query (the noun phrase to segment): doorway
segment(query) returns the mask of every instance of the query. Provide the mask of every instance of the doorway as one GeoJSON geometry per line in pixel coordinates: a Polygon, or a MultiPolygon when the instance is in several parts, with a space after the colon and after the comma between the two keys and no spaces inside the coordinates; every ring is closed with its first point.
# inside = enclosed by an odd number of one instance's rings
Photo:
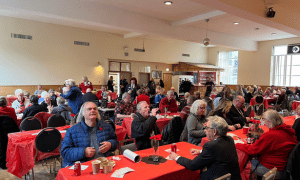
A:
{"type": "Polygon", "coordinates": [[[119,96],[120,92],[119,84],[120,80],[120,73],[114,72],[109,72],[109,77],[112,76],[113,76],[113,83],[115,84],[113,88],[114,88],[114,92],[118,94],[119,96]]]}

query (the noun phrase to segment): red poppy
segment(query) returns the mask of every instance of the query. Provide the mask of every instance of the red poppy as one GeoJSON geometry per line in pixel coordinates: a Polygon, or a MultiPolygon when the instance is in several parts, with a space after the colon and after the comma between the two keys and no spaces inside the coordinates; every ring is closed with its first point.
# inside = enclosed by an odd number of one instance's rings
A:
{"type": "Polygon", "coordinates": [[[101,127],[98,128],[102,131],[104,129],[101,127]]]}
{"type": "Polygon", "coordinates": [[[148,139],[162,140],[161,139],[162,135],[160,134],[153,136],[148,139]]]}
{"type": "Polygon", "coordinates": [[[72,114],[69,116],[74,117],[75,117],[75,114],[72,114]]]}

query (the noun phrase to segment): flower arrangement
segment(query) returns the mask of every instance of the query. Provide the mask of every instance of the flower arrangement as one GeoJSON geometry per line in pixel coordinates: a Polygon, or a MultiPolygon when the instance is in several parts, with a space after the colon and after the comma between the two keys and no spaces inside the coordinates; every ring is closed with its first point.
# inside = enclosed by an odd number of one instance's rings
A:
{"type": "Polygon", "coordinates": [[[160,141],[162,136],[161,134],[157,134],[159,135],[152,136],[148,139],[154,139],[160,141]]]}

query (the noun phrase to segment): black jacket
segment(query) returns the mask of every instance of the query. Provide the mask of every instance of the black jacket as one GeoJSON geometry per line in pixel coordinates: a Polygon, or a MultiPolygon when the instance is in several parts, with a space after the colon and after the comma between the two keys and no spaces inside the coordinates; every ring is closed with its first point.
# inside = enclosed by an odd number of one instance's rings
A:
{"type": "Polygon", "coordinates": [[[108,80],[107,87],[107,89],[111,91],[112,92],[114,92],[113,85],[113,80],[108,80]]]}
{"type": "Polygon", "coordinates": [[[91,92],[86,92],[88,93],[84,94],[82,98],[83,102],[84,103],[90,101],[92,101],[99,100],[97,96],[91,92]]]}
{"type": "Polygon", "coordinates": [[[210,141],[204,144],[202,152],[196,157],[192,160],[182,157],[178,158],[177,163],[193,171],[201,169],[200,180],[213,180],[226,174],[231,172],[231,180],[241,180],[239,165],[238,158],[235,145],[233,139],[228,136],[223,137],[219,137],[218,139],[210,141]]]}
{"type": "Polygon", "coordinates": [[[170,144],[174,143],[179,142],[180,138],[180,136],[184,128],[184,123],[180,117],[175,117],[163,128],[162,133],[162,142],[165,144],[170,144]]]}
{"type": "Polygon", "coordinates": [[[227,118],[230,119],[233,124],[240,124],[242,128],[244,125],[247,121],[246,122],[246,117],[243,109],[241,107],[241,110],[242,114],[239,113],[239,112],[233,104],[230,110],[226,115],[227,118]]]}
{"type": "Polygon", "coordinates": [[[136,139],[137,146],[138,150],[141,150],[151,148],[150,135],[150,134],[153,130],[155,134],[160,134],[160,131],[156,124],[156,122],[157,118],[155,116],[151,116],[147,119],[144,118],[141,114],[137,112],[135,115],[134,119],[131,126],[131,137],[136,139]]]}
{"type": "Polygon", "coordinates": [[[26,108],[23,114],[22,120],[23,119],[24,119],[30,116],[35,116],[37,113],[42,112],[49,112],[47,111],[49,110],[42,105],[34,104],[30,106],[31,107],[26,108]]]}
{"type": "Polygon", "coordinates": [[[122,80],[121,78],[120,83],[120,87],[122,84],[123,88],[121,88],[121,93],[123,94],[125,91],[125,89],[128,84],[127,80],[126,79],[122,80]]]}
{"type": "Polygon", "coordinates": [[[216,115],[223,118],[227,123],[229,125],[233,125],[232,121],[228,118],[226,117],[228,116],[224,117],[223,111],[222,113],[222,109],[220,109],[216,111],[213,113],[213,116],[216,115]]]}
{"type": "Polygon", "coordinates": [[[0,167],[3,169],[7,168],[6,167],[6,155],[8,140],[8,133],[19,132],[19,129],[15,121],[9,116],[0,116],[0,167]]]}
{"type": "Polygon", "coordinates": [[[292,127],[295,131],[296,135],[298,141],[300,141],[300,118],[297,118],[294,123],[292,127]]]}

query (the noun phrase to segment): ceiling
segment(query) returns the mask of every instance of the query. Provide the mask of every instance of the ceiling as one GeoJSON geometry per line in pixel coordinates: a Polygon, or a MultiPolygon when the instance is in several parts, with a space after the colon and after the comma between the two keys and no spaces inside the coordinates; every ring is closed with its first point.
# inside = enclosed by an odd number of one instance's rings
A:
{"type": "Polygon", "coordinates": [[[206,36],[206,30],[211,45],[232,47],[233,48],[251,51],[257,50],[257,42],[262,41],[296,37],[300,36],[300,16],[299,12],[300,4],[299,0],[208,0],[174,0],[171,6],[164,5],[164,0],[68,0],[54,0],[50,1],[46,0],[0,0],[0,15],[63,25],[83,28],[107,32],[120,35],[126,38],[134,38],[139,37],[157,39],[175,39],[201,43],[206,36]],[[265,16],[267,9],[272,6],[277,15],[273,18],[266,18],[265,16]],[[207,24],[204,19],[210,19],[207,24]],[[238,25],[232,24],[239,21],[238,25]]]}

